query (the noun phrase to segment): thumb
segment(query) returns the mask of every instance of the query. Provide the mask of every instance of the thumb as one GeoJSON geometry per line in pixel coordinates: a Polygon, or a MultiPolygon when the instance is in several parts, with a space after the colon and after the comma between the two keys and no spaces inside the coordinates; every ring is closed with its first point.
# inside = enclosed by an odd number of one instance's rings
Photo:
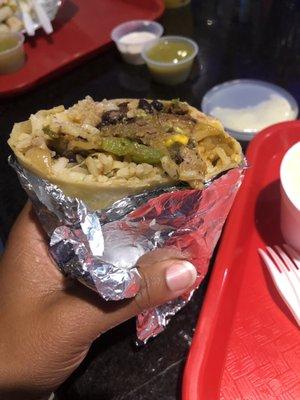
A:
{"type": "MultiPolygon", "coordinates": [[[[156,262],[151,265],[147,263],[143,263],[138,269],[141,276],[141,286],[139,291],[133,299],[117,302],[107,302],[101,301],[100,297],[91,291],[85,288],[81,288],[81,293],[78,297],[78,285],[73,292],[68,291],[60,303],[60,315],[68,322],[67,326],[71,329],[72,321],[76,324],[76,335],[78,335],[78,339],[82,344],[86,344],[92,341],[102,333],[144,311],[153,308],[178,297],[193,287],[197,276],[196,268],[189,262],[185,260],[175,259],[170,259],[159,262],[156,262]],[[80,326],[78,326],[78,316],[80,316],[80,326]]],[[[76,340],[73,335],[73,340],[76,340]]]]}
{"type": "Polygon", "coordinates": [[[146,310],[160,305],[168,301],[175,299],[187,291],[195,282],[197,275],[195,267],[188,261],[180,259],[170,259],[158,262],[151,265],[145,263],[145,264],[138,268],[142,277],[142,281],[140,290],[130,304],[129,307],[130,312],[135,315],[146,310]]]}

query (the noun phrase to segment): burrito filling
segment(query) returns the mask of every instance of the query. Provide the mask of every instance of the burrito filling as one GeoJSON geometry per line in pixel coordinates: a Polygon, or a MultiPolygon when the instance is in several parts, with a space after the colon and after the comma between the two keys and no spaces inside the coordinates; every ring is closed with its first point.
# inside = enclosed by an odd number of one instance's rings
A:
{"type": "Polygon", "coordinates": [[[31,115],[28,121],[15,124],[8,143],[23,166],[32,172],[60,186],[67,195],[78,197],[86,201],[91,208],[95,209],[105,207],[128,194],[139,193],[144,189],[182,182],[193,188],[202,188],[204,183],[212,179],[221,173],[237,166],[242,162],[243,156],[239,143],[225,132],[219,121],[207,116],[188,104],[177,100],[167,101],[139,99],[125,99],[94,101],[91,97],[87,97],[68,109],[61,106],[48,110],[43,110],[31,115]]]}
{"type": "Polygon", "coordinates": [[[147,100],[120,100],[96,102],[88,97],[67,110],[62,106],[35,114],[22,127],[23,131],[15,141],[13,132],[9,141],[12,148],[16,147],[26,159],[36,164],[47,174],[66,174],[71,178],[102,182],[109,180],[155,180],[162,183],[181,181],[188,183],[192,188],[201,188],[204,182],[224,171],[237,166],[242,160],[242,153],[239,143],[227,134],[218,121],[208,117],[183,102],[176,100],[171,101],[147,100]]]}

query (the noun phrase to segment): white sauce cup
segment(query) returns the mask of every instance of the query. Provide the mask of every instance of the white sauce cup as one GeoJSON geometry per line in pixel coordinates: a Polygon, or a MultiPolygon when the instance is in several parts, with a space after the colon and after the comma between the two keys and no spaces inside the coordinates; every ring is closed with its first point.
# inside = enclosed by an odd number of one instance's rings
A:
{"type": "Polygon", "coordinates": [[[111,34],[111,36],[124,60],[128,63],[136,65],[140,65],[145,63],[145,62],[141,54],[144,47],[153,41],[159,38],[163,33],[163,29],[162,25],[154,21],[144,20],[132,20],[121,24],[114,28],[111,34]],[[140,41],[137,43],[133,41],[130,43],[123,43],[121,39],[126,35],[135,32],[148,32],[154,35],[153,39],[148,39],[142,42],[140,41]]]}

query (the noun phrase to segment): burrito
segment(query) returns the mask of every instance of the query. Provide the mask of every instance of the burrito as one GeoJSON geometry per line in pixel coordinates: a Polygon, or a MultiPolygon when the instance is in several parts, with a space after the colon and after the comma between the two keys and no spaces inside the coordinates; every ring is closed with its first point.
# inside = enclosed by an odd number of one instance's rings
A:
{"type": "Polygon", "coordinates": [[[49,110],[42,110],[30,116],[29,120],[14,125],[8,142],[20,164],[31,172],[59,186],[66,195],[83,200],[91,210],[106,208],[116,201],[128,195],[140,193],[153,188],[181,183],[200,190],[204,184],[220,174],[241,164],[243,156],[240,144],[225,131],[219,121],[207,116],[185,102],[174,100],[121,99],[94,101],[91,97],[87,97],[68,109],[63,106],[55,107],[49,110]]]}

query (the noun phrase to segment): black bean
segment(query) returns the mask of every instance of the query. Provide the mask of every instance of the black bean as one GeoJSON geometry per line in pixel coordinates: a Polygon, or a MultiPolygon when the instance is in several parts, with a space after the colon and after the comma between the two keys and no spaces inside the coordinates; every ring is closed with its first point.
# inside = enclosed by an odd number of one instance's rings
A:
{"type": "Polygon", "coordinates": [[[153,100],[151,104],[152,107],[157,111],[162,111],[164,107],[163,103],[161,103],[161,102],[157,100],[153,100]]]}
{"type": "Polygon", "coordinates": [[[180,156],[182,155],[176,154],[174,160],[177,165],[181,164],[183,162],[183,158],[180,156]]]}
{"type": "Polygon", "coordinates": [[[64,155],[63,156],[67,158],[69,161],[70,162],[74,163],[77,162],[76,158],[76,154],[69,151],[69,152],[64,153],[64,155]]]}
{"type": "Polygon", "coordinates": [[[181,145],[179,143],[175,143],[169,148],[171,158],[174,160],[177,165],[182,164],[180,163],[184,160],[183,159],[180,153],[181,145]]]}
{"type": "Polygon", "coordinates": [[[128,102],[122,102],[124,103],[120,103],[118,106],[120,111],[125,114],[126,113],[129,111],[128,106],[128,102]]]}
{"type": "Polygon", "coordinates": [[[102,122],[101,120],[102,125],[111,125],[116,124],[122,120],[124,116],[124,112],[123,114],[120,110],[110,110],[112,111],[107,111],[103,113],[102,118],[102,122]]]}
{"type": "Polygon", "coordinates": [[[145,111],[149,113],[153,113],[153,110],[150,103],[145,99],[140,99],[138,104],[138,108],[143,109],[145,111]]]}
{"type": "Polygon", "coordinates": [[[130,124],[136,122],[136,117],[127,117],[123,119],[123,123],[126,124],[130,124]]]}

